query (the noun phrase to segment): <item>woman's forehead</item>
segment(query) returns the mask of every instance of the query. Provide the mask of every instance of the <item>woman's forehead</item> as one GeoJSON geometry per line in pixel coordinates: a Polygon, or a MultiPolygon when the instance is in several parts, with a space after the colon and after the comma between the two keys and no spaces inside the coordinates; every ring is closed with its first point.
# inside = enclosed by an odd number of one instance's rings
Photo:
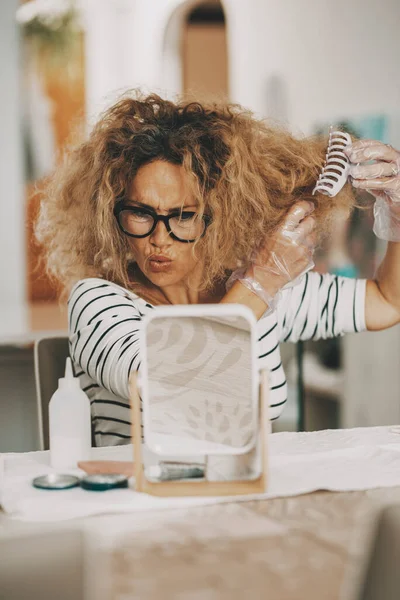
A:
{"type": "Polygon", "coordinates": [[[193,195],[189,182],[189,178],[182,165],[176,165],[162,161],[155,161],[141,167],[134,178],[130,187],[128,198],[131,201],[142,203],[161,210],[170,210],[184,204],[194,206],[198,204],[193,195]]]}

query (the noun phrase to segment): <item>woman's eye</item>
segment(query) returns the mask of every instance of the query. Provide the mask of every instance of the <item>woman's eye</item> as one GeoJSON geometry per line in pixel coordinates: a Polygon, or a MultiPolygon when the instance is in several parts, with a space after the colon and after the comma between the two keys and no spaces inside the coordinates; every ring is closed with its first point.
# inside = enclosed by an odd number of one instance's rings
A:
{"type": "Polygon", "coordinates": [[[133,218],[144,219],[148,219],[152,217],[149,214],[149,213],[139,210],[133,210],[135,211],[130,211],[133,218]]]}
{"type": "Polygon", "coordinates": [[[179,215],[179,219],[183,221],[188,220],[194,219],[196,217],[196,213],[190,212],[183,212],[179,215]]]}

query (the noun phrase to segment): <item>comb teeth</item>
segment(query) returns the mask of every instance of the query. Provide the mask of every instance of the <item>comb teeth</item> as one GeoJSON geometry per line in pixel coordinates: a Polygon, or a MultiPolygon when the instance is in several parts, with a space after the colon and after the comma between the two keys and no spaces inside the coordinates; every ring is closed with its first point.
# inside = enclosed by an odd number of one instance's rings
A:
{"type": "Polygon", "coordinates": [[[313,196],[316,192],[333,197],[338,194],[345,184],[347,180],[350,166],[348,158],[343,151],[346,146],[351,144],[351,138],[349,134],[339,131],[333,131],[332,126],[330,129],[329,139],[325,162],[323,169],[312,192],[313,196]]]}

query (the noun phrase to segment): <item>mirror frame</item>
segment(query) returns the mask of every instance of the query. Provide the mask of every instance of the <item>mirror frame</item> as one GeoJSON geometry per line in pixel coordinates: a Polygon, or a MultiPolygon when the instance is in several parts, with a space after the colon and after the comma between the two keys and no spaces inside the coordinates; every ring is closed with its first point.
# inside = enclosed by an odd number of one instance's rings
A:
{"type": "MultiPolygon", "coordinates": [[[[161,497],[216,496],[226,496],[263,494],[267,491],[268,477],[268,436],[271,431],[271,424],[268,417],[269,397],[270,392],[269,375],[266,369],[259,370],[256,349],[256,320],[250,309],[241,305],[233,304],[222,305],[176,305],[172,307],[157,307],[157,316],[174,314],[174,316],[243,316],[251,322],[251,343],[252,353],[252,380],[255,391],[254,398],[256,408],[255,412],[257,421],[256,437],[258,449],[254,448],[253,452],[259,452],[260,462],[260,476],[254,479],[218,481],[204,480],[164,481],[154,482],[147,479],[144,471],[142,437],[142,424],[141,399],[140,395],[146,386],[144,372],[140,371],[131,373],[129,384],[132,419],[132,437],[134,456],[133,470],[135,480],[134,491],[161,497]]],[[[147,366],[147,350],[145,342],[146,325],[141,332],[141,343],[145,353],[147,366]]],[[[145,317],[147,323],[156,317],[151,313],[145,317]]]]}

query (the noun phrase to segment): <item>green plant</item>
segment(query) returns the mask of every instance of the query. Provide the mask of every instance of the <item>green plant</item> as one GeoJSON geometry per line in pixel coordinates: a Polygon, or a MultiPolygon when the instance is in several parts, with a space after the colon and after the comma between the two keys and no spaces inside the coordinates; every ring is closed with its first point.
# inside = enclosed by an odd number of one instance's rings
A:
{"type": "Polygon", "coordinates": [[[58,68],[66,65],[77,55],[81,52],[81,41],[82,32],[80,24],[78,12],[72,3],[63,11],[58,11],[53,14],[37,14],[28,20],[21,23],[22,35],[29,52],[34,52],[48,61],[49,66],[58,68]]]}

